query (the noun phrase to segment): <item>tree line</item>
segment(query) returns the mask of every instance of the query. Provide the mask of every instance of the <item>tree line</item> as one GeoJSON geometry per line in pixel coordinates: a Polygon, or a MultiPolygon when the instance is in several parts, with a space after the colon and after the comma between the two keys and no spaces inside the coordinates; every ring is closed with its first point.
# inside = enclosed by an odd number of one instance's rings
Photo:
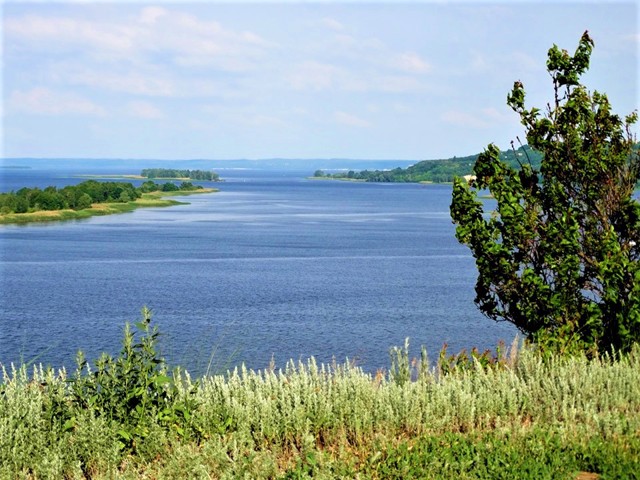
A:
{"type": "MultiPolygon", "coordinates": [[[[408,182],[427,182],[442,183],[453,182],[456,177],[461,177],[473,174],[473,167],[479,154],[468,156],[434,160],[424,160],[406,168],[397,168],[390,170],[370,170],[341,172],[330,174],[318,169],[314,174],[315,177],[325,178],[359,180],[369,182],[395,182],[399,183],[408,182]]],[[[541,157],[540,153],[525,145],[517,149],[513,149],[500,152],[500,159],[512,167],[519,168],[524,164],[528,164],[535,168],[540,167],[541,157]]]]}
{"type": "Polygon", "coordinates": [[[157,191],[169,192],[174,191],[184,191],[200,189],[204,187],[194,185],[190,182],[183,182],[179,185],[169,182],[162,184],[158,184],[152,181],[146,181],[140,187],[136,187],[130,183],[122,182],[99,182],[95,180],[88,180],[73,186],[66,186],[59,189],[54,186],[49,186],[43,189],[37,188],[24,188],[6,193],[0,193],[0,214],[25,213],[43,210],[59,210],[68,209],[79,210],[90,208],[93,203],[126,203],[140,198],[142,194],[157,191]]]}
{"type": "Polygon", "coordinates": [[[147,169],[142,169],[141,176],[152,179],[157,178],[188,178],[192,180],[211,181],[219,181],[220,179],[218,174],[212,171],[198,170],[187,170],[157,168],[151,168],[147,169]]]}

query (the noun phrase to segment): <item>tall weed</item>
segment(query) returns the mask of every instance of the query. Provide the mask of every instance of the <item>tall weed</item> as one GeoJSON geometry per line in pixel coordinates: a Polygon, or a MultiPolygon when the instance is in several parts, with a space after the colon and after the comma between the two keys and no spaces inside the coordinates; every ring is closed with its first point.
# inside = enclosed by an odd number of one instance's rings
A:
{"type": "MultiPolygon", "coordinates": [[[[181,377],[177,373],[170,376],[165,360],[159,354],[157,347],[159,333],[156,326],[151,327],[151,310],[143,308],[141,321],[135,324],[135,331],[126,323],[120,355],[116,359],[104,353],[95,363],[95,370],[91,370],[82,354],[78,354],[78,368],[70,382],[72,411],[83,410],[93,412],[96,417],[103,417],[119,425],[118,433],[120,449],[137,449],[140,441],[147,438],[158,429],[168,431],[184,437],[188,427],[194,405],[191,393],[198,385],[191,385],[188,392],[178,387],[178,381],[181,377]]],[[[70,427],[74,425],[76,417],[72,417],[67,421],[70,427]]]]}
{"type": "Polygon", "coordinates": [[[543,464],[541,476],[552,474],[564,451],[582,459],[566,466],[596,472],[631,472],[640,430],[640,346],[628,354],[602,357],[544,358],[527,345],[514,351],[499,350],[486,363],[472,354],[464,361],[441,354],[438,365],[430,369],[425,350],[419,360],[409,360],[408,345],[391,351],[390,374],[373,376],[350,364],[317,365],[315,361],[289,362],[283,370],[252,371],[240,366],[224,375],[205,376],[195,382],[184,370],[171,373],[157,349],[158,331],[151,324],[151,313],[145,308],[141,322],[125,329],[121,353],[117,357],[103,356],[92,367],[80,356],[78,370],[72,375],[38,367],[29,374],[25,366],[4,370],[0,390],[0,478],[123,478],[176,476],[183,469],[195,478],[278,478],[338,478],[342,477],[393,478],[392,472],[406,472],[407,478],[446,471],[469,479],[502,461],[509,462],[522,479],[535,470],[527,463],[513,463],[516,448],[535,453],[543,464]],[[617,470],[612,455],[622,459],[617,470]],[[447,468],[438,459],[449,458],[447,468]]]}

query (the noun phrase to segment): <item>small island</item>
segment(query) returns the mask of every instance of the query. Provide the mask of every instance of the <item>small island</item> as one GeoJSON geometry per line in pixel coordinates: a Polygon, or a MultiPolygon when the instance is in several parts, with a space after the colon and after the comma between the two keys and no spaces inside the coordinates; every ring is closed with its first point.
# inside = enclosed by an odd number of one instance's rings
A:
{"type": "Polygon", "coordinates": [[[212,181],[217,182],[221,180],[218,174],[212,171],[206,170],[184,170],[160,168],[151,168],[149,169],[143,169],[141,173],[141,177],[151,179],[164,179],[185,180],[189,180],[212,181]]]}
{"type": "Polygon", "coordinates": [[[120,182],[99,182],[95,180],[88,180],[74,186],[69,186],[59,189],[51,185],[43,190],[39,188],[23,188],[15,192],[0,193],[0,224],[22,224],[36,222],[75,220],[95,216],[129,212],[138,208],[173,206],[186,203],[162,197],[216,192],[215,189],[194,185],[190,182],[183,182],[179,185],[169,182],[158,184],[150,180],[137,187],[130,183],[120,182]]]}
{"type": "Polygon", "coordinates": [[[216,172],[207,170],[188,170],[160,168],[149,168],[142,170],[140,174],[131,174],[119,175],[115,174],[105,175],[94,174],[86,175],[77,175],[78,178],[122,179],[141,180],[146,179],[157,180],[192,181],[190,180],[204,181],[219,182],[223,181],[216,172]]]}

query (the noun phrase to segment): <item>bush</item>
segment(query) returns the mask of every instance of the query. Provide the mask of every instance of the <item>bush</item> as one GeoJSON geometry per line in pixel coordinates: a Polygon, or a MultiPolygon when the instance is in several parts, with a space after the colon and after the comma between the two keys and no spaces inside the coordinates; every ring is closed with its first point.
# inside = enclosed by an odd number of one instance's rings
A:
{"type": "Polygon", "coordinates": [[[189,398],[181,398],[175,376],[170,378],[165,361],[157,352],[158,334],[157,327],[151,327],[151,311],[144,307],[142,321],[135,324],[135,333],[127,323],[124,331],[123,346],[119,356],[115,359],[105,353],[95,362],[96,371],[91,372],[82,354],[78,354],[78,368],[71,382],[73,407],[91,411],[97,416],[106,416],[108,420],[116,422],[120,427],[118,432],[121,448],[132,449],[159,427],[163,430],[170,431],[183,437],[194,406],[189,398]]]}

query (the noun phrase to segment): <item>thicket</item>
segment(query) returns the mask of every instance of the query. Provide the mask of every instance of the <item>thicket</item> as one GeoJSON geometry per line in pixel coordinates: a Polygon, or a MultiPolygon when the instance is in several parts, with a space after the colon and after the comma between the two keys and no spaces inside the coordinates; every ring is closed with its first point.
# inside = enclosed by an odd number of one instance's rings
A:
{"type": "Polygon", "coordinates": [[[185,371],[170,369],[158,351],[158,332],[151,324],[150,312],[144,309],[142,321],[125,331],[122,349],[116,357],[105,355],[90,366],[81,355],[74,374],[37,367],[29,375],[26,366],[4,371],[0,391],[0,478],[295,478],[575,478],[577,471],[597,472],[604,478],[638,478],[640,467],[640,382],[640,349],[636,346],[627,355],[566,358],[552,355],[545,360],[528,347],[503,348],[495,354],[441,355],[437,365],[409,359],[408,346],[391,350],[392,368],[371,375],[351,364],[317,365],[312,359],[304,363],[290,361],[284,369],[269,368],[258,372],[240,367],[224,375],[212,375],[193,381],[185,371]]]}
{"type": "Polygon", "coordinates": [[[141,176],[152,179],[160,178],[188,178],[192,180],[211,181],[219,181],[220,179],[218,174],[212,171],[204,170],[188,170],[157,168],[152,168],[148,169],[142,169],[141,176]]]}
{"type": "Polygon", "coordinates": [[[187,191],[203,188],[194,185],[190,182],[183,182],[179,185],[169,182],[158,184],[152,181],[144,182],[140,187],[136,187],[130,183],[122,182],[100,182],[93,180],[88,180],[73,186],[66,186],[60,189],[54,186],[49,186],[44,189],[36,188],[22,188],[17,191],[5,193],[0,193],[0,214],[25,213],[46,210],[44,211],[62,210],[66,209],[79,210],[90,208],[93,203],[127,203],[140,198],[143,193],[162,191],[166,192],[175,191],[187,191]]]}
{"type": "Polygon", "coordinates": [[[607,96],[596,91],[591,94],[579,79],[588,68],[594,43],[585,31],[573,56],[554,45],[548,52],[547,68],[553,83],[553,99],[545,111],[526,107],[524,85],[516,81],[506,103],[519,115],[526,130],[528,144],[543,155],[539,169],[525,160],[517,170],[501,161],[498,148],[491,143],[474,165],[476,179],[470,184],[458,178],[454,184],[451,212],[458,240],[472,250],[478,270],[475,300],[481,311],[493,320],[508,320],[544,349],[563,352],[628,351],[640,338],[640,202],[632,196],[640,177],[640,160],[631,128],[638,118],[635,112],[622,119],[612,112],[607,96]],[[476,193],[488,189],[498,205],[489,215],[476,193]]]}

